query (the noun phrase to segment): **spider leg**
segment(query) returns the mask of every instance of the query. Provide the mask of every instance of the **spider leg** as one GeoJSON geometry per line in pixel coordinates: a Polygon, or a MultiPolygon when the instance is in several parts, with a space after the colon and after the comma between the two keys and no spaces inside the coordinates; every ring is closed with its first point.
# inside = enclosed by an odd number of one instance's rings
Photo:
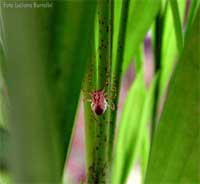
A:
{"type": "Polygon", "coordinates": [[[92,100],[91,99],[83,98],[83,102],[92,102],[92,100]]]}
{"type": "Polygon", "coordinates": [[[82,91],[83,101],[86,102],[92,102],[91,95],[91,93],[83,89],[80,91],[82,91]]]}
{"type": "Polygon", "coordinates": [[[107,91],[106,93],[105,91],[104,96],[105,98],[111,100],[109,99],[114,100],[112,99],[116,98],[116,93],[112,94],[112,91],[110,96],[107,91]]]}
{"type": "Polygon", "coordinates": [[[113,102],[109,102],[108,105],[108,106],[113,112],[115,109],[115,104],[113,102]]]}

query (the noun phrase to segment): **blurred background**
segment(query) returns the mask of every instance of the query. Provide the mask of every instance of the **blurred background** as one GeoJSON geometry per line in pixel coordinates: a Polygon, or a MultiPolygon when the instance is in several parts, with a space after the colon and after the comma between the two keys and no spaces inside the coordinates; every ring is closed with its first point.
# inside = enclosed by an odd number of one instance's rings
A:
{"type": "MultiPolygon", "coordinates": [[[[56,3],[53,7],[51,3],[46,4],[47,7],[37,7],[37,10],[24,7],[15,10],[1,3],[0,20],[0,61],[2,65],[0,71],[0,184],[12,184],[9,171],[11,169],[16,182],[20,176],[25,180],[21,184],[28,184],[30,178],[40,178],[44,179],[44,183],[38,184],[46,184],[45,181],[55,179],[54,183],[56,183],[62,172],[64,162],[64,184],[79,184],[86,180],[85,127],[84,117],[83,98],[80,96],[81,84],[87,65],[86,59],[90,56],[91,44],[91,37],[94,33],[94,23],[93,19],[95,14],[94,8],[80,3],[76,4],[66,0],[66,7],[62,7],[62,3],[56,3]],[[8,108],[12,115],[8,117],[7,110],[8,108]],[[66,154],[68,159],[65,164],[66,154]],[[7,124],[8,118],[11,123],[7,124]],[[75,61],[80,61],[79,65],[75,61]],[[71,140],[71,132],[73,136],[71,140]]],[[[118,105],[116,134],[118,134],[119,124],[127,95],[131,86],[133,85],[138,71],[137,64],[140,63],[144,73],[145,89],[149,89],[151,84],[157,73],[155,63],[155,37],[154,22],[158,13],[151,4],[152,8],[151,20],[148,20],[147,16],[143,15],[141,10],[136,12],[139,18],[147,20],[148,26],[142,26],[137,30],[134,24],[130,27],[126,40],[133,37],[137,42],[137,46],[129,42],[131,57],[138,58],[125,61],[125,71],[122,78],[118,105]],[[131,31],[132,27],[136,34],[135,38],[131,31]],[[136,57],[138,53],[142,54],[140,58],[136,57]],[[132,46],[133,48],[134,57],[132,53],[132,46]]],[[[178,59],[178,49],[176,44],[175,29],[172,25],[173,19],[173,14],[167,5],[165,11],[167,28],[163,34],[163,50],[160,49],[160,53],[163,57],[164,55],[160,70],[163,69],[160,82],[161,94],[158,105],[158,113],[157,117],[160,117],[168,89],[168,84],[178,59]]],[[[127,184],[141,184],[143,179],[142,167],[140,157],[135,155],[136,161],[128,177],[127,184]]],[[[181,8],[182,24],[181,30],[185,35],[189,9],[195,0],[180,0],[177,1],[181,8]]],[[[142,1],[141,4],[136,1],[136,10],[139,6],[142,10],[146,1],[142,1]]],[[[147,122],[148,140],[150,140],[150,122],[147,122]]],[[[141,26],[143,22],[139,19],[135,19],[141,26]]],[[[133,146],[129,144],[129,149],[133,146]]],[[[91,3],[92,6],[97,6],[91,3]]],[[[160,14],[163,13],[160,9],[160,14]]]]}

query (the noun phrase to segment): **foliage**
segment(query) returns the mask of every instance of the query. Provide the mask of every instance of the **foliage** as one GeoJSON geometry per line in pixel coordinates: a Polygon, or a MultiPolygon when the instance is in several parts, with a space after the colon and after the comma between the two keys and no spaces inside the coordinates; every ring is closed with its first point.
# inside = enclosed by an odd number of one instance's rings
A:
{"type": "Polygon", "coordinates": [[[84,102],[85,129],[86,143],[86,184],[103,183],[121,184],[126,183],[129,174],[139,159],[140,162],[143,183],[199,183],[200,179],[198,171],[199,135],[199,71],[198,51],[200,42],[199,29],[200,6],[198,1],[193,0],[188,4],[182,0],[100,0],[91,2],[77,1],[64,1],[58,2],[47,0],[49,4],[53,3],[51,8],[18,8],[12,9],[1,6],[0,19],[0,61],[1,65],[0,82],[0,178],[0,182],[11,184],[10,173],[14,183],[42,182],[51,183],[62,183],[64,166],[69,154],[80,94],[84,102]],[[133,58],[136,69],[136,77],[128,91],[118,128],[116,130],[118,109],[118,102],[121,86],[121,80],[133,58]],[[144,76],[145,49],[143,47],[144,40],[147,32],[151,39],[151,44],[154,56],[154,75],[150,85],[146,87],[144,76]],[[103,92],[107,105],[103,114],[97,115],[91,108],[91,97],[97,90],[103,92]],[[161,104],[167,95],[160,117],[161,104]]]}

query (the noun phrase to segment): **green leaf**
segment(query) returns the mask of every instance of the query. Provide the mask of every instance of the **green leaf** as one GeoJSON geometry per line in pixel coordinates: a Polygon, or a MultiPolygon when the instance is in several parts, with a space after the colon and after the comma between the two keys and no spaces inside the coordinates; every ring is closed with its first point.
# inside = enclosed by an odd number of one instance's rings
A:
{"type": "MultiPolygon", "coordinates": [[[[119,97],[120,87],[122,69],[123,57],[125,46],[124,48],[126,36],[127,24],[129,10],[130,0],[125,0],[122,4],[116,5],[121,8],[120,11],[119,18],[117,15],[119,22],[119,26],[117,29],[119,29],[117,33],[119,34],[115,35],[117,34],[114,34],[114,44],[115,43],[113,47],[117,49],[115,54],[113,58],[114,58],[114,60],[112,68],[113,68],[112,75],[111,83],[110,92],[114,90],[116,94],[113,95],[116,96],[112,101],[113,104],[117,107],[119,97]],[[115,36],[118,36],[117,39],[115,36]]],[[[108,115],[110,115],[109,120],[110,124],[109,131],[109,142],[110,146],[108,147],[112,148],[108,150],[109,154],[109,161],[112,160],[113,152],[114,137],[115,133],[116,122],[117,112],[117,108],[115,108],[113,112],[108,115]]],[[[114,30],[116,30],[116,27],[115,28],[114,30]]]]}
{"type": "Polygon", "coordinates": [[[0,171],[6,171],[8,168],[7,155],[8,157],[8,142],[9,134],[7,128],[8,124],[7,123],[7,112],[8,108],[7,103],[8,102],[7,91],[3,75],[3,64],[5,61],[5,39],[2,14],[1,5],[0,7],[0,171]]]}
{"type": "Polygon", "coordinates": [[[144,131],[142,144],[141,147],[141,155],[140,159],[141,169],[142,181],[144,181],[146,173],[146,171],[148,163],[149,154],[150,148],[150,142],[147,128],[145,133],[145,131],[144,131]]]}
{"type": "Polygon", "coordinates": [[[10,173],[4,172],[0,172],[0,183],[3,184],[12,184],[13,183],[9,174],[10,173]]]}
{"type": "MultiPolygon", "coordinates": [[[[7,71],[6,76],[10,98],[10,109],[11,113],[10,120],[10,129],[12,145],[10,161],[13,171],[14,179],[21,184],[29,182],[60,183],[65,163],[65,158],[69,149],[70,142],[80,91],[82,81],[88,60],[90,44],[90,36],[93,31],[94,25],[94,15],[96,7],[96,2],[92,3],[86,3],[81,1],[75,2],[65,1],[63,2],[54,2],[51,8],[8,8],[3,9],[3,14],[6,33],[6,39],[8,47],[6,62],[7,71]]],[[[51,4],[54,1],[47,1],[51,4]]]]}
{"type": "Polygon", "coordinates": [[[191,1],[189,8],[189,14],[187,20],[187,24],[185,30],[186,28],[185,33],[185,37],[187,37],[187,35],[190,29],[196,13],[198,9],[198,7],[200,3],[200,1],[192,0],[194,1],[191,1]]]}
{"type": "Polygon", "coordinates": [[[123,61],[123,66],[122,71],[125,72],[131,60],[135,56],[137,51],[138,51],[140,45],[143,41],[155,18],[160,9],[161,4],[161,0],[154,0],[156,1],[148,0],[132,0],[130,4],[130,8],[127,27],[126,38],[125,49],[123,61]]]}
{"type": "MultiPolygon", "coordinates": [[[[113,174],[113,184],[121,183],[125,183],[128,175],[139,155],[138,155],[143,146],[148,146],[144,144],[145,136],[148,141],[147,128],[147,124],[151,119],[153,107],[154,93],[155,87],[157,80],[157,75],[153,80],[149,89],[146,91],[144,84],[143,74],[140,72],[138,75],[129,92],[126,100],[125,105],[120,122],[119,132],[118,134],[116,150],[114,163],[113,174]]],[[[148,147],[146,147],[146,154],[142,159],[143,167],[143,171],[145,171],[148,155],[148,147]]]]}
{"type": "Polygon", "coordinates": [[[3,72],[3,67],[5,60],[5,38],[3,22],[1,6],[0,7],[0,127],[5,127],[6,125],[6,119],[7,111],[6,113],[7,107],[7,91],[4,79],[3,72]]]}
{"type": "Polygon", "coordinates": [[[88,3],[81,1],[73,2],[67,1],[65,2],[59,2],[55,3],[55,7],[53,15],[52,30],[53,41],[52,56],[51,65],[48,67],[50,71],[49,74],[49,84],[51,92],[52,97],[56,106],[56,115],[58,119],[59,133],[61,137],[60,144],[63,145],[62,156],[62,163],[64,168],[65,159],[66,155],[69,150],[71,135],[73,131],[74,121],[78,103],[80,92],[82,82],[89,58],[91,55],[91,48],[93,44],[93,39],[91,39],[91,35],[93,35],[94,27],[94,21],[96,9],[96,1],[88,3]]]}
{"type": "Polygon", "coordinates": [[[146,184],[184,183],[183,184],[189,183],[194,184],[200,182],[199,167],[200,164],[199,159],[199,134],[200,124],[199,120],[200,114],[199,108],[200,104],[199,97],[199,74],[200,68],[197,51],[193,48],[199,48],[200,35],[199,34],[199,25],[200,8],[199,7],[193,24],[188,35],[182,55],[179,60],[178,64],[176,68],[169,87],[169,91],[161,118],[154,136],[146,178],[146,184]]]}
{"type": "Polygon", "coordinates": [[[182,28],[181,19],[179,11],[178,4],[177,0],[170,0],[170,3],[173,16],[173,21],[174,25],[173,23],[175,29],[176,39],[177,46],[179,53],[180,55],[183,48],[183,39],[182,28]]]}
{"type": "Polygon", "coordinates": [[[141,69],[143,64],[144,58],[144,49],[143,44],[141,44],[138,50],[135,55],[135,67],[136,73],[140,72],[141,69]]]}
{"type": "Polygon", "coordinates": [[[140,125],[139,123],[141,118],[142,108],[144,103],[145,93],[145,88],[144,84],[143,73],[140,72],[137,77],[128,93],[124,108],[122,114],[122,118],[121,116],[119,131],[117,137],[117,143],[115,152],[114,157],[113,169],[112,178],[112,182],[113,184],[124,183],[126,178],[128,175],[131,166],[137,154],[136,142],[137,138],[137,131],[140,125]],[[131,164],[127,163],[127,161],[132,163],[131,164]],[[133,147],[136,150],[132,150],[133,147]]]}
{"type": "MultiPolygon", "coordinates": [[[[160,97],[162,96],[166,88],[168,82],[172,73],[175,62],[176,59],[178,55],[176,42],[175,33],[175,29],[173,25],[173,18],[172,11],[170,7],[170,5],[168,2],[166,12],[165,19],[163,35],[162,54],[161,52],[162,56],[161,55],[162,60],[161,63],[162,67],[160,79],[160,97]]],[[[179,0],[178,1],[178,8],[180,13],[181,19],[182,24],[183,22],[185,6],[185,1],[179,0]]]]}
{"type": "Polygon", "coordinates": [[[142,174],[143,178],[146,171],[147,164],[149,152],[149,139],[147,123],[151,122],[153,114],[153,108],[155,96],[154,96],[157,83],[158,73],[153,79],[151,83],[150,87],[147,92],[144,105],[141,117],[140,125],[138,129],[137,130],[138,138],[137,136],[139,146],[141,150],[141,160],[142,174]]]}
{"type": "MultiPolygon", "coordinates": [[[[5,30],[3,22],[2,11],[2,6],[0,6],[0,50],[1,50],[0,54],[1,58],[0,56],[1,60],[3,55],[4,57],[5,53],[5,43],[6,45],[5,40],[5,30]]],[[[2,61],[0,61],[1,65],[2,63],[2,61]]]]}
{"type": "Polygon", "coordinates": [[[8,154],[8,143],[9,135],[8,131],[4,128],[0,127],[0,171],[6,171],[8,168],[7,158],[8,154]]]}

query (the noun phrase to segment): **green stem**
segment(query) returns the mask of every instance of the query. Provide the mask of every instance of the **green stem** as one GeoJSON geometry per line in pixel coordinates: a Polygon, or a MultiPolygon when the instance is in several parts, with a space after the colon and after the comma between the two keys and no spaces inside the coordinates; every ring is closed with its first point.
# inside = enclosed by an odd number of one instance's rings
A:
{"type": "MultiPolygon", "coordinates": [[[[109,4],[110,6],[109,0],[99,0],[98,3],[99,33],[99,45],[98,72],[98,89],[100,90],[105,89],[105,90],[109,95],[110,75],[111,71],[110,52],[111,51],[110,46],[110,17],[109,4]]],[[[96,156],[97,154],[96,163],[96,175],[98,176],[96,179],[96,183],[109,183],[108,180],[109,176],[108,153],[108,131],[109,127],[108,120],[108,111],[105,112],[105,113],[100,116],[96,117],[97,121],[96,132],[96,156]]]]}
{"type": "MultiPolygon", "coordinates": [[[[87,184],[109,183],[110,173],[110,167],[108,161],[108,152],[109,126],[108,119],[110,111],[106,110],[104,114],[97,116],[91,109],[90,103],[85,102],[85,117],[86,123],[85,127],[86,135],[86,140],[87,178],[87,184]]],[[[111,8],[113,4],[113,0],[98,0],[98,20],[99,24],[96,28],[98,27],[99,32],[97,34],[99,38],[95,40],[98,44],[98,57],[94,61],[96,62],[90,62],[90,69],[88,69],[88,74],[85,81],[84,87],[86,91],[93,92],[96,90],[104,90],[109,97],[110,90],[111,76],[111,63],[112,35],[113,27],[112,23],[113,16],[111,8]],[[93,85],[88,83],[93,79],[93,85]]],[[[106,99],[108,102],[109,104],[109,99],[106,99]]]]}
{"type": "Polygon", "coordinates": [[[110,6],[110,54],[111,52],[110,57],[111,67],[112,65],[112,55],[113,51],[112,53],[113,49],[112,51],[113,47],[113,38],[114,24],[114,0],[109,0],[110,6]]]}
{"type": "Polygon", "coordinates": [[[108,90],[109,81],[109,76],[111,71],[110,58],[111,54],[110,43],[111,39],[110,41],[110,20],[109,15],[110,17],[109,4],[109,0],[100,0],[98,1],[99,7],[98,11],[99,25],[99,55],[98,62],[98,88],[108,90]],[[106,82],[108,82],[108,85],[106,85],[106,82]]]}
{"type": "Polygon", "coordinates": [[[120,27],[118,39],[117,53],[116,60],[113,72],[111,86],[115,91],[116,95],[116,97],[113,101],[113,102],[115,105],[115,110],[111,113],[110,114],[110,118],[109,123],[110,121],[109,138],[109,162],[112,162],[114,137],[115,133],[116,121],[117,107],[119,94],[120,88],[121,75],[122,71],[122,66],[124,54],[124,50],[125,40],[127,25],[128,18],[129,6],[130,0],[124,0],[122,4],[121,16],[120,21],[120,27]]]}

